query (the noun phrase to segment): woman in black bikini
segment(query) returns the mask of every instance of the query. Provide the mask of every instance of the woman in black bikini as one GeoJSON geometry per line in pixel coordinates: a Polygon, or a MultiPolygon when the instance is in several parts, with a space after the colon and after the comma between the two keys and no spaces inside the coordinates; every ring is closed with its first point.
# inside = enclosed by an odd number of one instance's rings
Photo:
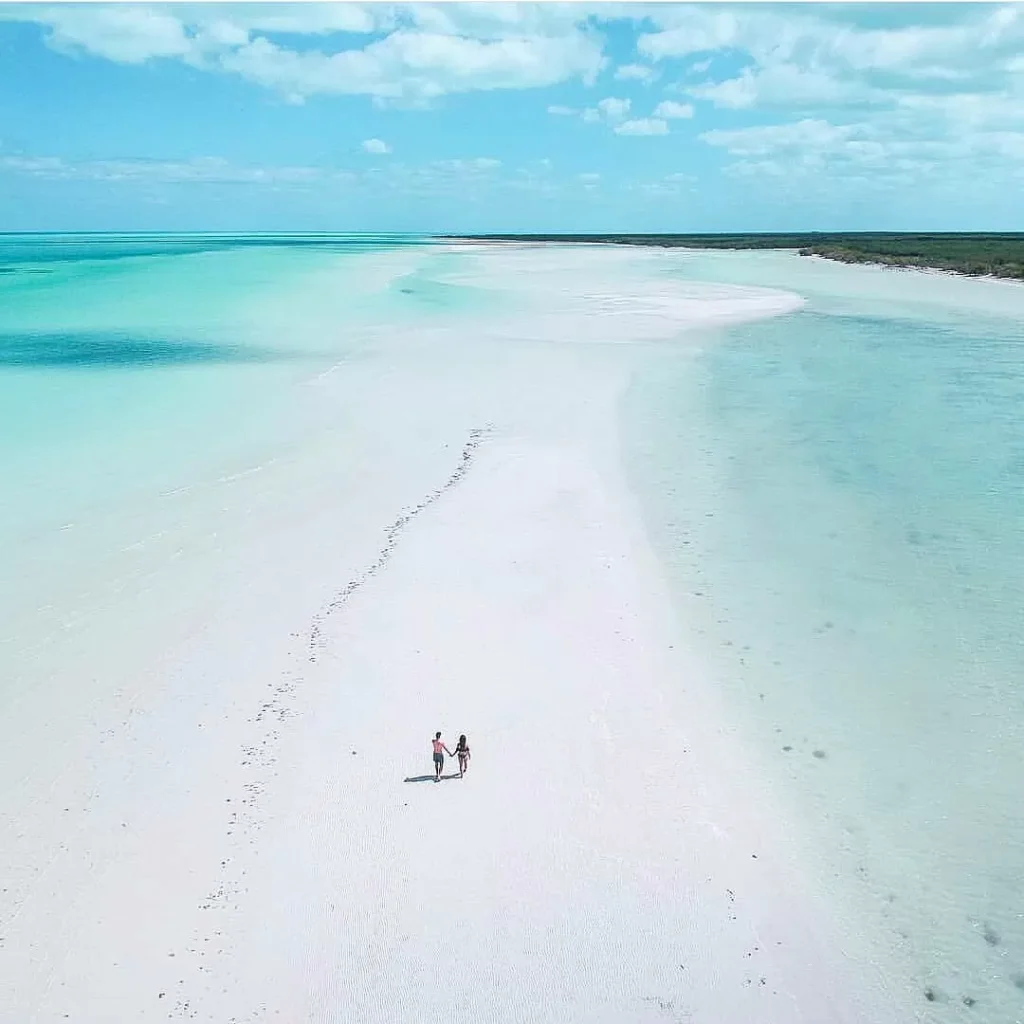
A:
{"type": "Polygon", "coordinates": [[[470,751],[465,733],[461,734],[457,744],[455,753],[458,758],[460,778],[463,777],[470,757],[470,751]]]}

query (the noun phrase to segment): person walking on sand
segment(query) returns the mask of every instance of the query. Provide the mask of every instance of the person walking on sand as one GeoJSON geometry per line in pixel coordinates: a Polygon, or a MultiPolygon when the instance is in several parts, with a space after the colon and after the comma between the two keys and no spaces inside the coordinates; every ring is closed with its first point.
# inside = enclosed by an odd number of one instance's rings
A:
{"type": "Polygon", "coordinates": [[[444,753],[447,752],[449,756],[454,756],[452,753],[441,740],[441,732],[438,730],[432,743],[433,747],[433,756],[435,771],[435,783],[440,781],[444,763],[444,753]]]}
{"type": "Polygon", "coordinates": [[[456,754],[458,758],[460,779],[462,778],[468,766],[468,762],[470,757],[470,751],[466,736],[465,734],[461,734],[456,747],[456,754]]]}

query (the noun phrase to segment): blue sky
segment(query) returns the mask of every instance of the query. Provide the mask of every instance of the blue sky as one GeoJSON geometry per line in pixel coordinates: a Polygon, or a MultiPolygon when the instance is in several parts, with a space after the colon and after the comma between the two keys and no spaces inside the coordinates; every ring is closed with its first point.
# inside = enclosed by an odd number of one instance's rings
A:
{"type": "Polygon", "coordinates": [[[101,4],[0,4],[0,230],[690,231],[1024,229],[1024,6],[987,4],[333,4],[101,4]]]}

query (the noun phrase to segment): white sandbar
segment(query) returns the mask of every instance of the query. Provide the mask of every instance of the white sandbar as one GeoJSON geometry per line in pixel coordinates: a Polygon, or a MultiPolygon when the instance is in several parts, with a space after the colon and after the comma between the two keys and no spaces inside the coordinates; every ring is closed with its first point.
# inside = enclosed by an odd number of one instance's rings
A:
{"type": "Polygon", "coordinates": [[[687,344],[686,328],[794,308],[792,295],[694,287],[648,282],[639,271],[618,288],[621,254],[547,252],[533,292],[518,277],[537,252],[481,249],[473,258],[480,283],[514,279],[524,307],[515,316],[383,337],[357,361],[308,384],[307,395],[345,409],[344,423],[260,470],[188,497],[172,530],[152,539],[156,569],[123,581],[123,596],[51,642],[39,676],[5,714],[0,789],[5,877],[0,1020],[24,1024],[164,1020],[406,1023],[436,1018],[545,1024],[681,1021],[715,1024],[831,1024],[905,1019],[883,1001],[875,971],[837,924],[819,882],[802,870],[798,836],[679,632],[668,589],[619,464],[617,410],[635,351],[606,341],[687,344]],[[450,745],[466,731],[474,753],[466,779],[406,781],[431,774],[429,738],[439,728],[450,745]]]}

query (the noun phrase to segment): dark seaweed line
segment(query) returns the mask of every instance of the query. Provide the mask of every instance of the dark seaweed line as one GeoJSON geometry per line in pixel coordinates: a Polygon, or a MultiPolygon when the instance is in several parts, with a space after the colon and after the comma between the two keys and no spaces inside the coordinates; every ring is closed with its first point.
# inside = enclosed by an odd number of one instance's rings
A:
{"type": "Polygon", "coordinates": [[[401,534],[413,519],[439,500],[445,493],[457,485],[466,474],[488,429],[477,428],[471,431],[462,451],[459,463],[447,480],[411,509],[403,512],[385,531],[385,543],[374,562],[361,573],[347,583],[312,621],[309,637],[309,661],[314,664],[325,645],[322,626],[325,619],[343,607],[353,594],[373,578],[385,567],[398,543],[401,534]]]}

